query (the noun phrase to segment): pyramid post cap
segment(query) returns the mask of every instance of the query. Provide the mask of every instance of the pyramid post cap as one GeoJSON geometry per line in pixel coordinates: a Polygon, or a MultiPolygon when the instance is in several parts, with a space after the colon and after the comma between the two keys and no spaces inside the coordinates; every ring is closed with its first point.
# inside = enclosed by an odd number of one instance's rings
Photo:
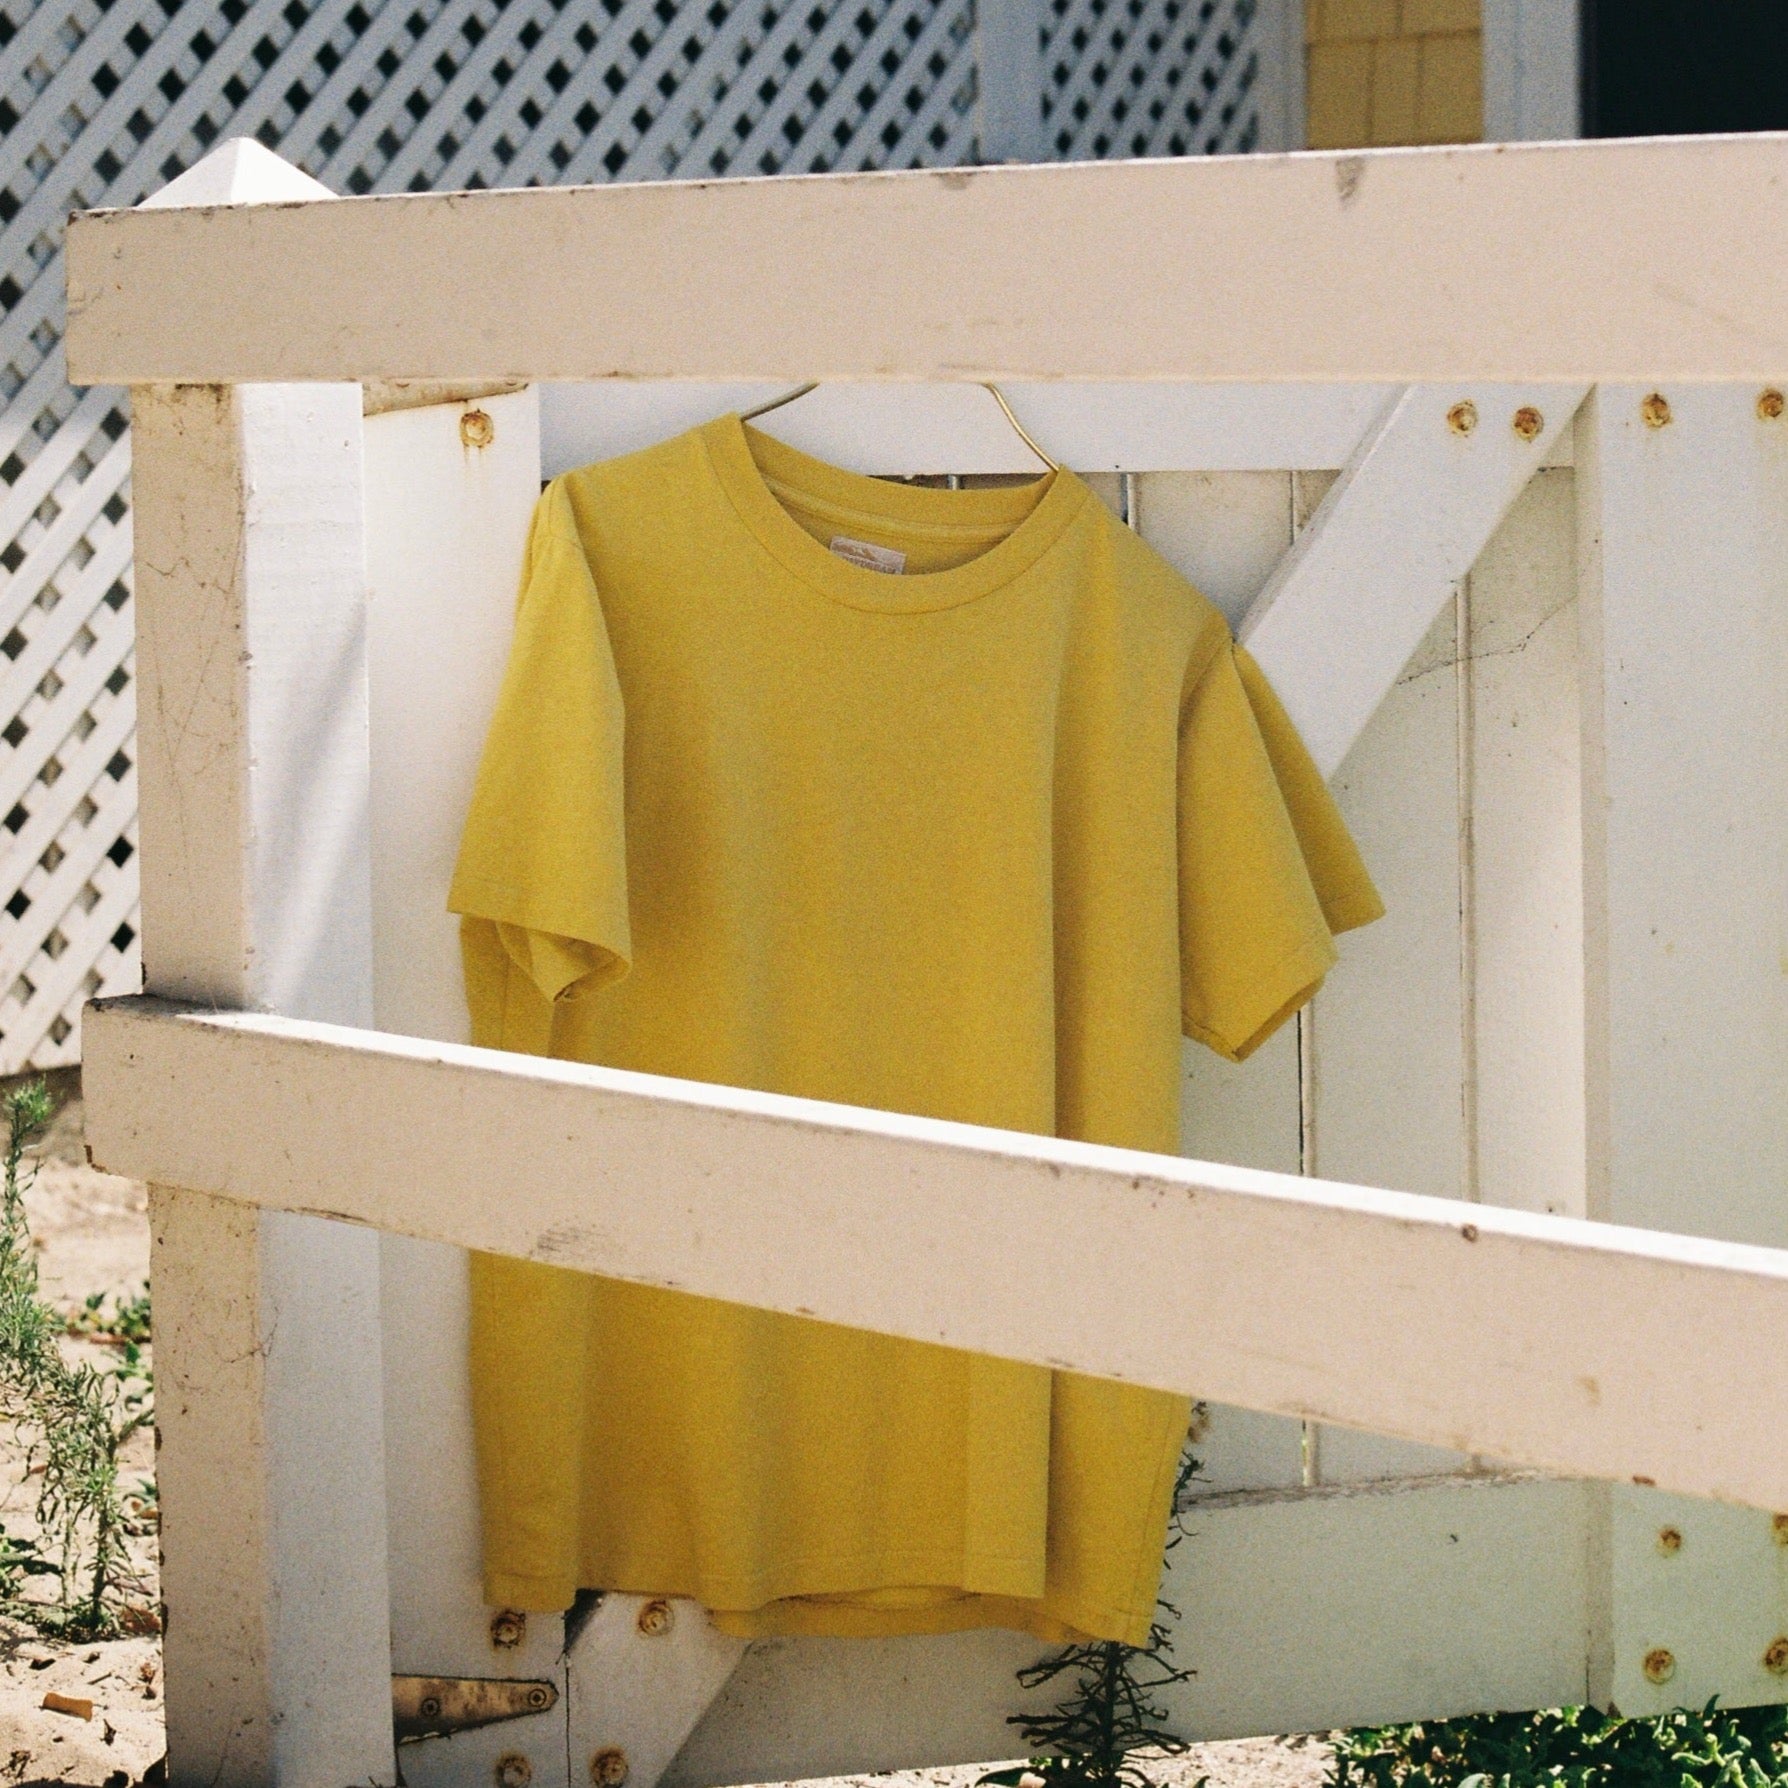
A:
{"type": "Polygon", "coordinates": [[[175,208],[303,202],[334,198],[338,195],[251,137],[238,137],[227,140],[185,172],[141,202],[140,208],[175,208]]]}

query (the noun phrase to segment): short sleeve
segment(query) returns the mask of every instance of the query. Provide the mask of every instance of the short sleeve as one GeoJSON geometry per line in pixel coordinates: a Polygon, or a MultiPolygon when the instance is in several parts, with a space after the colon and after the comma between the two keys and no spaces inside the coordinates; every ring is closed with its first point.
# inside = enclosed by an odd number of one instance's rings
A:
{"type": "Polygon", "coordinates": [[[528,1046],[505,1016],[517,991],[548,1003],[582,996],[622,976],[630,963],[624,829],[622,700],[597,590],[563,487],[555,483],[541,496],[530,531],[511,654],[479,769],[448,903],[462,918],[462,943],[476,1040],[511,1047],[528,1046]],[[527,986],[519,991],[509,985],[518,974],[527,986]]]}
{"type": "Polygon", "coordinates": [[[1226,640],[1199,676],[1182,714],[1179,773],[1179,839],[1182,1011],[1185,1033],[1231,1060],[1243,1060],[1311,997],[1336,959],[1333,935],[1381,916],[1381,903],[1331,794],[1257,665],[1226,640]]]}

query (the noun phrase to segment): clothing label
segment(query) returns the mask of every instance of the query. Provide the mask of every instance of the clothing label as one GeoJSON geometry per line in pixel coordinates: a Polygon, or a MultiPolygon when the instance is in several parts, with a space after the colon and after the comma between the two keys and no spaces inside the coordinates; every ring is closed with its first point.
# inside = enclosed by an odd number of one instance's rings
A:
{"type": "Polygon", "coordinates": [[[833,537],[829,544],[831,551],[848,562],[868,570],[897,576],[904,572],[906,553],[840,535],[833,537]]]}

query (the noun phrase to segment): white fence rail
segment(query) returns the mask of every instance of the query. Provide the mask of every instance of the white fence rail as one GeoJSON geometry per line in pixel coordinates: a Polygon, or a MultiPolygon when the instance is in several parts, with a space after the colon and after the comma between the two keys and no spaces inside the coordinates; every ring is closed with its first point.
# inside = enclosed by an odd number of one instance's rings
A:
{"type": "Polygon", "coordinates": [[[1788,1379],[1763,1369],[1788,1333],[1788,1252],[1208,1164],[317,1024],[128,1000],[89,1011],[90,1148],[105,1169],[272,1210],[293,1211],[921,1340],[1392,1434],[1524,1466],[1643,1484],[1768,1509],[1788,1508],[1788,1459],[1770,1438],[1788,1428],[1788,1379]]]}

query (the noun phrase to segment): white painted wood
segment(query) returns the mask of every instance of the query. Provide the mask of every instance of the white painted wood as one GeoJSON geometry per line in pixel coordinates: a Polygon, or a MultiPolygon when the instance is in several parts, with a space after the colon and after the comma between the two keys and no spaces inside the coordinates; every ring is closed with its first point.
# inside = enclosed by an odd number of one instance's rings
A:
{"type": "Polygon", "coordinates": [[[1584,1164],[1581,809],[1574,482],[1570,470],[1543,470],[1528,486],[1470,574],[1468,610],[1470,634],[1470,798],[1473,899],[1473,1134],[1476,1196],[1489,1203],[1585,1215],[1584,1164]]]}
{"type": "Polygon", "coordinates": [[[980,159],[989,162],[1038,162],[1047,158],[1042,110],[1044,73],[1041,40],[1043,16],[1038,0],[981,0],[974,11],[979,57],[977,89],[980,159]]]}
{"type": "MultiPolygon", "coordinates": [[[[1451,605],[1434,623],[1334,779],[1336,796],[1387,905],[1383,921],[1340,939],[1341,958],[1308,1012],[1311,1127],[1307,1145],[1311,1170],[1325,1177],[1387,1185],[1448,1199],[1461,1197],[1469,1183],[1461,1098],[1462,1073],[1456,652],[1451,605]]],[[[1462,1454],[1347,1430],[1324,1430],[1318,1443],[1317,1476],[1326,1484],[1461,1471],[1468,1463],[1462,1454]]]]}
{"type": "Polygon", "coordinates": [[[95,1007],[87,1068],[97,1090],[90,1145],[98,1165],[160,1182],[934,1342],[1457,1446],[1527,1466],[1622,1479],[1768,1508],[1788,1499],[1788,1471],[1769,1438],[1788,1391],[1754,1369],[1788,1323],[1788,1254],[1479,1205],[1463,1223],[1456,1203],[322,1025],[129,1000],[95,1007]],[[399,1133],[368,1114],[408,1113],[399,1133]]]}
{"type": "Polygon", "coordinates": [[[1334,781],[1334,794],[1387,905],[1384,919],[1338,941],[1341,955],[1312,1008],[1315,1123],[1310,1152],[1323,1177],[1386,1185],[1439,1198],[1458,1198],[1467,1188],[1459,1092],[1462,1073],[1460,987],[1456,656],[1451,610],[1437,618],[1334,781]],[[1399,1122],[1385,1124],[1386,1111],[1398,1112],[1399,1122]]]}
{"type": "Polygon", "coordinates": [[[1703,1707],[1716,1694],[1725,1706],[1760,1705],[1784,1700],[1780,1650],[1770,1660],[1770,1649],[1788,1635],[1788,1546],[1770,1518],[1749,1511],[1619,1486],[1608,1486],[1612,1507],[1610,1604],[1616,1612],[1614,1699],[1623,1711],[1639,1714],[1680,1706],[1703,1707]],[[1654,1685],[1643,1672],[1643,1659],[1659,1648],[1670,1653],[1675,1670],[1666,1683],[1654,1685]]]}
{"type": "Polygon", "coordinates": [[[1598,393],[1580,526],[1589,653],[1585,667],[1590,1036],[1593,1063],[1590,1209],[1595,1215],[1776,1244],[1788,1238],[1788,1205],[1779,1194],[1788,1155],[1788,980],[1783,972],[1782,891],[1788,883],[1788,649],[1788,442],[1781,422],[1759,419],[1754,388],[1669,387],[1670,425],[1648,428],[1640,415],[1646,389],[1604,386],[1598,393]]]}
{"type": "MultiPolygon", "coordinates": [[[[1338,468],[1346,464],[1396,388],[1369,384],[1196,384],[1168,381],[1057,384],[1020,381],[1001,386],[1018,415],[1054,458],[1081,471],[1251,471],[1282,476],[1285,468],[1338,468]]],[[[826,385],[753,425],[817,457],[867,474],[1036,473],[1039,464],[984,391],[960,381],[887,384],[843,381],[826,385]]],[[[789,388],[780,381],[726,382],[656,380],[549,384],[542,389],[543,458],[546,475],[647,446],[733,409],[747,409],[789,388]]]]}
{"type": "Polygon", "coordinates": [[[1257,82],[1260,128],[1257,150],[1265,152],[1297,151],[1305,147],[1307,132],[1305,9],[1297,0],[1262,0],[1254,15],[1253,31],[1259,60],[1257,82]]]}
{"type": "Polygon", "coordinates": [[[1584,1694],[1583,1629],[1586,1570],[1582,1485],[1552,1480],[1414,1480],[1288,1496],[1249,1495],[1198,1507],[1189,1522],[1192,1533],[1172,1554],[1164,1594],[1184,1611],[1175,1651],[1199,1672],[1192,1681],[1164,1692],[1176,1729],[1201,1739],[1438,1718],[1466,1712],[1581,1703],[1584,1694]]]}
{"type": "Polygon", "coordinates": [[[1422,639],[1453,587],[1467,572],[1583,396],[1582,388],[1413,386],[1393,400],[1255,602],[1241,630],[1322,770],[1333,775],[1422,639]],[[1510,423],[1523,409],[1537,410],[1544,421],[1535,438],[1523,438],[1510,423]],[[1471,404],[1475,424],[1465,433],[1450,423],[1460,404],[1471,404]]]}
{"type": "Polygon", "coordinates": [[[802,1780],[833,1775],[1009,1758],[1024,1747],[1007,1720],[1015,1712],[1049,1707],[1048,1694],[1022,1690],[1014,1675],[1048,1649],[1027,1635],[994,1628],[939,1636],[770,1639],[755,1642],[667,1772],[663,1788],[708,1788],[712,1785],[802,1780]]]}
{"type": "MultiPolygon", "coordinates": [[[[1175,1654],[1199,1674],[1168,1694],[1173,1727],[1196,1739],[1329,1729],[1352,1722],[1408,1720],[1481,1710],[1567,1704],[1583,1700],[1584,1487],[1558,1481],[1452,1479],[1295,1496],[1252,1494],[1199,1505],[1163,1590],[1182,1609],[1175,1654]]],[[[1020,1692],[1010,1674],[1039,1651],[1034,1640],[988,1632],[925,1640],[805,1642],[798,1672],[780,1640],[757,1643],[667,1776],[665,1788],[696,1788],[1010,1755],[1015,1742],[1005,1716],[1040,1699],[1020,1692]]]]}
{"type": "Polygon", "coordinates": [[[143,200],[141,208],[154,209],[209,207],[245,204],[302,203],[337,197],[333,191],[249,136],[228,139],[191,168],[143,200]]]}
{"type": "MultiPolygon", "coordinates": [[[[1165,468],[1136,475],[1132,481],[1136,526],[1143,537],[1223,612],[1233,627],[1241,621],[1293,541],[1291,481],[1286,471],[1178,472],[1165,468]]],[[[1374,388],[1327,387],[1336,398],[1344,395],[1357,406],[1352,421],[1359,424],[1339,464],[1344,463],[1373,418],[1359,413],[1379,396],[1374,388]]],[[[1207,388],[1207,395],[1227,395],[1229,388],[1207,388]]],[[[1304,388],[1319,397],[1324,388],[1304,388]]],[[[1295,454],[1281,463],[1294,464],[1295,454]]]]}
{"type": "MultiPolygon", "coordinates": [[[[151,988],[209,1002],[365,1023],[370,1017],[370,909],[366,830],[366,706],[358,389],[352,386],[140,391],[134,413],[145,960],[151,988]]],[[[339,1788],[342,1781],[392,1781],[376,1237],[273,1211],[252,1215],[162,1183],[153,1188],[169,1757],[173,1782],[339,1788]]]]}
{"type": "Polygon", "coordinates": [[[365,420],[371,770],[374,1020],[379,1028],[448,1041],[465,1040],[468,1026],[456,921],[444,904],[465,813],[508,650],[527,529],[540,484],[540,443],[537,395],[524,392],[379,414],[365,420]],[[476,449],[461,439],[461,418],[477,408],[495,427],[491,445],[476,449]]]}
{"type": "Polygon", "coordinates": [[[1783,214],[1788,137],[1762,136],[1262,156],[390,196],[310,205],[85,214],[69,226],[68,364],[77,382],[517,377],[1202,379],[1575,382],[1594,377],[1708,379],[1776,376],[1787,355],[1783,214]]]}
{"type": "MultiPolygon", "coordinates": [[[[1782,896],[1788,869],[1788,451],[1780,421],[1759,413],[1756,388],[1663,386],[1668,422],[1641,387],[1600,387],[1580,431],[1579,540],[1582,555],[1588,1207],[1595,1215],[1774,1243],[1788,1233],[1780,1187],[1788,1162],[1788,1117],[1780,1093],[1788,1072],[1788,978],[1783,975],[1782,896]]],[[[1613,1500],[1603,1648],[1611,1696],[1631,1713],[1674,1703],[1688,1687],[1716,1680],[1727,1694],[1780,1701],[1788,1682],[1754,1667],[1758,1625],[1777,1604],[1760,1580],[1716,1638],[1727,1585],[1776,1553],[1765,1515],[1698,1527],[1693,1549],[1666,1561],[1653,1542],[1676,1505],[1624,1495],[1613,1500]],[[1659,1686],[1643,1673],[1645,1654],[1659,1644],[1673,1652],[1678,1674],[1659,1686]]]]}
{"type": "MultiPolygon", "coordinates": [[[[603,1751],[619,1747],[627,1756],[629,1784],[656,1785],[746,1654],[745,1642],[715,1630],[703,1608],[693,1601],[609,1594],[577,1634],[566,1656],[570,1690],[567,1752],[572,1781],[595,1780],[593,1760],[603,1751]]],[[[776,1646],[779,1653],[797,1663],[813,1642],[799,1639],[776,1646]]],[[[814,1737],[802,1735],[807,1754],[814,1749],[814,1737]]]]}
{"type": "MultiPolygon", "coordinates": [[[[522,552],[539,481],[538,405],[532,390],[369,415],[365,427],[374,1018],[382,1030],[460,1041],[468,1032],[456,923],[443,900],[478,758],[507,650],[522,552]],[[475,407],[490,417],[495,437],[482,449],[464,442],[460,420],[475,407]]],[[[418,1674],[545,1678],[568,1690],[561,1619],[535,1614],[513,1649],[494,1646],[480,1578],[480,1530],[468,1364],[468,1297],[464,1250],[389,1234],[380,1238],[393,1670],[418,1674]]],[[[489,1782],[500,1756],[526,1756],[535,1788],[566,1788],[567,1701],[547,1714],[405,1747],[401,1759],[409,1788],[489,1782]]]]}
{"type": "Polygon", "coordinates": [[[1581,0],[1482,0],[1484,138],[1488,141],[1523,141],[1569,139],[1581,135],[1580,52],[1581,0]]]}

